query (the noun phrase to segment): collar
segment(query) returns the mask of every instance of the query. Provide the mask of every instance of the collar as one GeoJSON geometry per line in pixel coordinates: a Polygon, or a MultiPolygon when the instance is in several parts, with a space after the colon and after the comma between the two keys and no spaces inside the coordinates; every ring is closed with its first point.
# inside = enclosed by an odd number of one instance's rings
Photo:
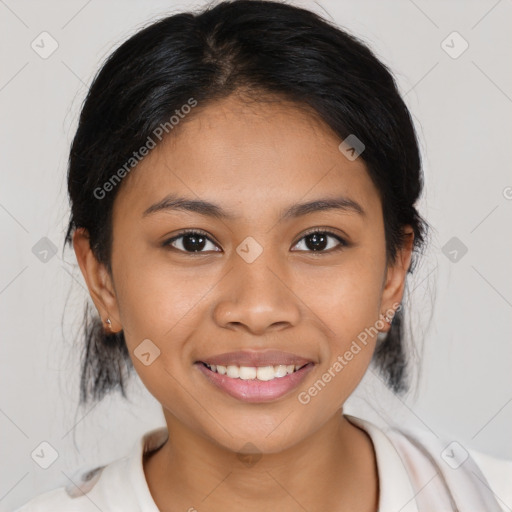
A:
{"type": "MultiPolygon", "coordinates": [[[[387,437],[377,426],[366,420],[345,414],[344,416],[353,424],[367,432],[372,441],[376,457],[379,482],[379,512],[418,512],[415,498],[415,494],[405,467],[396,449],[387,437]]],[[[146,480],[143,468],[143,455],[158,449],[168,440],[168,427],[164,426],[151,430],[138,439],[129,455],[129,462],[127,468],[129,473],[128,477],[138,502],[144,505],[144,512],[160,512],[153,499],[146,480]]]]}

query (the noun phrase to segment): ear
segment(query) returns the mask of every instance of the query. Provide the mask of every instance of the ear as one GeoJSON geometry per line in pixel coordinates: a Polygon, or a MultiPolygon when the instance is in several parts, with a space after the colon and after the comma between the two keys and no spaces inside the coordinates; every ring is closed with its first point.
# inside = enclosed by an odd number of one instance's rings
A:
{"type": "MultiPolygon", "coordinates": [[[[388,265],[385,279],[383,285],[381,300],[381,318],[385,319],[387,314],[392,314],[398,307],[402,300],[407,273],[411,262],[414,238],[414,232],[410,225],[404,227],[405,240],[402,247],[398,250],[395,262],[388,265]]],[[[390,328],[390,324],[385,321],[385,326],[380,332],[387,332],[390,328]]]]}
{"type": "Polygon", "coordinates": [[[73,245],[77,260],[87,285],[90,294],[103,322],[107,327],[110,332],[117,332],[123,329],[119,319],[119,314],[117,300],[111,277],[105,265],[98,261],[91,248],[89,234],[85,228],[77,228],[73,235],[73,245]],[[111,321],[111,325],[105,324],[108,317],[111,321]]]}

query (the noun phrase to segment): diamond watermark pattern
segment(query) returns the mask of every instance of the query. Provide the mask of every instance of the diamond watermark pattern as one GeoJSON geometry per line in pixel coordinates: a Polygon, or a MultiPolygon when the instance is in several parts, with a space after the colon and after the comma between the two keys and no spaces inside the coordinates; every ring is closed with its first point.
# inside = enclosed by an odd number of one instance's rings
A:
{"type": "Polygon", "coordinates": [[[468,49],[469,45],[467,41],[463,38],[461,34],[456,31],[452,31],[441,43],[441,48],[453,59],[457,59],[468,49]]]}
{"type": "Polygon", "coordinates": [[[43,31],[33,40],[31,44],[31,48],[43,59],[47,59],[58,49],[59,45],[57,41],[47,32],[43,31]]]}
{"type": "Polygon", "coordinates": [[[443,253],[450,261],[454,263],[458,263],[465,255],[468,251],[467,247],[460,239],[456,237],[452,237],[441,249],[443,253]]]}
{"type": "Polygon", "coordinates": [[[243,447],[243,453],[237,453],[237,457],[242,463],[248,467],[254,466],[262,457],[262,453],[259,450],[253,443],[247,442],[243,447]]]}
{"type": "Polygon", "coordinates": [[[338,147],[339,149],[344,155],[348,160],[353,161],[357,159],[361,155],[365,149],[364,143],[354,134],[351,134],[343,140],[338,147]]]}
{"type": "Polygon", "coordinates": [[[32,248],[32,252],[41,262],[45,263],[49,261],[57,252],[57,248],[55,244],[51,240],[46,237],[42,237],[32,248]]]}
{"type": "Polygon", "coordinates": [[[50,467],[57,459],[59,455],[56,449],[49,443],[47,441],[43,441],[31,452],[31,457],[42,469],[46,469],[50,467]]]}
{"type": "Polygon", "coordinates": [[[249,236],[244,239],[238,246],[235,251],[248,263],[252,263],[259,257],[263,251],[263,247],[253,238],[249,236]]]}
{"type": "Polygon", "coordinates": [[[457,469],[459,467],[465,462],[469,455],[467,451],[461,444],[456,441],[453,441],[442,451],[441,456],[446,463],[453,469],[457,469]]]}
{"type": "Polygon", "coordinates": [[[144,339],[136,348],[134,351],[134,355],[146,366],[150,365],[160,356],[161,352],[159,348],[152,341],[148,339],[144,339]]]}

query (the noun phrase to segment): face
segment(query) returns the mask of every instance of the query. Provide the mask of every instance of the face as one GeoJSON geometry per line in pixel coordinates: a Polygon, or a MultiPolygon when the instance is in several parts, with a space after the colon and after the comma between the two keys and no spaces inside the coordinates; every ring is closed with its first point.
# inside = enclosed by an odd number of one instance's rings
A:
{"type": "Polygon", "coordinates": [[[143,383],[163,406],[167,419],[235,452],[249,442],[265,454],[291,447],[311,435],[335,415],[367,370],[374,348],[377,330],[389,329],[381,315],[400,303],[411,247],[405,248],[394,265],[387,267],[381,200],[361,158],[349,161],[338,148],[341,140],[313,115],[283,103],[246,104],[233,96],[203,108],[179,127],[179,131],[156,147],[123,182],[114,203],[111,276],[95,259],[78,232],[75,236],[75,251],[95,303],[103,318],[110,317],[113,331],[123,330],[133,363],[143,383]],[[241,370],[245,378],[234,379],[236,368],[223,375],[207,368],[203,362],[236,367],[237,363],[257,370],[241,370]],[[305,367],[281,377],[257,368],[279,365],[305,367]],[[243,351],[247,359],[231,356],[215,360],[222,354],[243,351]],[[271,349],[289,354],[272,354],[271,349]]]}

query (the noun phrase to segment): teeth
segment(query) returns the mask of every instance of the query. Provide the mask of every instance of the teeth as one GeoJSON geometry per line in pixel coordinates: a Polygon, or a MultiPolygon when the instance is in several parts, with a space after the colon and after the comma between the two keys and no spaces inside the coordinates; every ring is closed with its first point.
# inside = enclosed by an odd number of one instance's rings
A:
{"type": "Polygon", "coordinates": [[[265,367],[258,367],[257,370],[257,379],[261,381],[266,381],[271,380],[275,378],[275,374],[274,367],[272,366],[267,366],[265,367]]]}
{"type": "Polygon", "coordinates": [[[240,376],[240,368],[237,366],[231,365],[227,367],[227,371],[226,375],[231,378],[239,378],[240,376]]]}
{"type": "Polygon", "coordinates": [[[255,379],[258,371],[260,370],[253,367],[234,367],[238,369],[238,377],[243,380],[246,380],[255,379]]]}
{"type": "Polygon", "coordinates": [[[287,373],[287,366],[283,365],[279,365],[274,367],[276,377],[282,377],[286,375],[287,373]]]}
{"type": "Polygon", "coordinates": [[[258,367],[250,367],[231,365],[227,366],[217,365],[209,365],[205,363],[208,368],[212,371],[231,378],[239,378],[243,380],[254,380],[267,381],[272,380],[275,378],[280,378],[295,372],[303,366],[299,365],[281,365],[258,367]]]}

